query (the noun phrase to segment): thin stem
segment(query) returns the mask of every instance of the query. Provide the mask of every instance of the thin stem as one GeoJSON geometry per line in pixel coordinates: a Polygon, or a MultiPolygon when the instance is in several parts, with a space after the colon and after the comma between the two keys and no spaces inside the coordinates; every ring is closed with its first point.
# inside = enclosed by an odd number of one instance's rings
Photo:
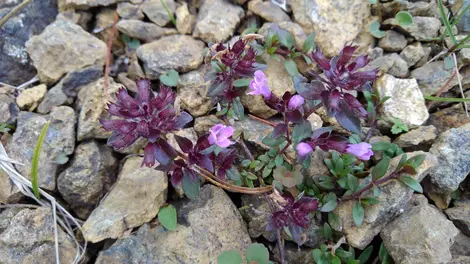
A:
{"type": "Polygon", "coordinates": [[[0,20],[0,28],[12,17],[19,12],[27,5],[31,2],[33,1],[31,0],[24,0],[23,2],[14,8],[7,14],[1,19],[0,20]]]}
{"type": "Polygon", "coordinates": [[[248,114],[248,116],[254,119],[270,126],[275,127],[276,125],[276,124],[264,119],[251,114],[248,114]]]}
{"type": "MultiPolygon", "coordinates": [[[[462,99],[466,99],[465,96],[462,85],[461,77],[459,71],[457,64],[457,59],[455,53],[452,53],[453,61],[454,59],[455,72],[457,73],[457,77],[460,90],[462,98],[462,99]]],[[[468,108],[467,103],[464,103],[464,107],[467,117],[470,117],[468,112],[468,108]]]]}
{"type": "Polygon", "coordinates": [[[104,79],[104,85],[103,83],[104,88],[103,99],[106,101],[104,102],[108,101],[107,96],[108,98],[107,91],[108,93],[109,81],[110,66],[111,60],[111,56],[112,44],[114,39],[114,35],[116,31],[116,25],[119,19],[119,16],[117,12],[115,12],[114,17],[114,19],[112,27],[107,45],[106,62],[105,66],[104,79]]]}
{"type": "Polygon", "coordinates": [[[320,108],[321,108],[322,104],[323,103],[320,103],[314,106],[314,107],[304,114],[304,118],[306,119],[312,114],[320,108]]]}
{"type": "Polygon", "coordinates": [[[377,124],[377,121],[375,117],[374,118],[369,128],[369,130],[367,134],[365,140],[364,138],[364,142],[368,142],[372,136],[373,135],[373,131],[374,131],[377,124]]]}
{"type": "Polygon", "coordinates": [[[282,238],[281,230],[279,229],[277,229],[277,237],[279,248],[280,256],[280,260],[281,264],[285,264],[284,249],[283,245],[282,238]]]}
{"type": "MultiPolygon", "coordinates": [[[[442,86],[436,94],[436,97],[439,97],[440,95],[448,90],[447,88],[455,76],[456,78],[457,73],[458,72],[454,71],[453,75],[448,79],[446,83],[442,86]]],[[[436,102],[430,102],[427,107],[428,107],[429,110],[435,103],[436,102]]]]}

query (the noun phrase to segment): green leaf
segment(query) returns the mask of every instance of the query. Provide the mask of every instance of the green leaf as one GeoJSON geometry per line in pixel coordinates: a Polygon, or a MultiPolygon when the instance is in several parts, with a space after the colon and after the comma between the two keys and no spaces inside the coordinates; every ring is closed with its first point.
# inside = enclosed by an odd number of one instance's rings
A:
{"type": "Polygon", "coordinates": [[[381,38],[385,37],[386,33],[385,31],[380,30],[380,27],[381,25],[379,21],[375,21],[371,23],[369,27],[369,31],[373,36],[377,38],[381,38]]]}
{"type": "Polygon", "coordinates": [[[349,190],[354,191],[356,191],[358,188],[359,184],[357,178],[350,174],[348,174],[347,177],[347,179],[349,190]]]}
{"type": "Polygon", "coordinates": [[[369,3],[372,4],[377,4],[377,0],[369,0],[369,3]]]}
{"type": "Polygon", "coordinates": [[[413,24],[413,18],[411,14],[409,12],[405,11],[399,11],[395,16],[395,22],[399,25],[403,27],[404,26],[409,26],[413,24]]]}
{"type": "Polygon", "coordinates": [[[454,45],[458,44],[457,43],[457,41],[452,31],[452,30],[451,26],[444,9],[445,8],[443,4],[442,0],[438,0],[438,5],[441,18],[446,28],[446,32],[448,33],[451,40],[454,45]]]}
{"type": "Polygon", "coordinates": [[[265,178],[269,176],[270,174],[271,176],[272,170],[273,169],[266,166],[263,170],[262,175],[263,178],[265,178]]]}
{"type": "Polygon", "coordinates": [[[174,16],[173,17],[173,12],[170,11],[164,0],[161,0],[161,2],[167,13],[170,18],[171,21],[174,26],[176,27],[176,20],[174,16]]]}
{"type": "Polygon", "coordinates": [[[244,87],[249,86],[250,82],[251,82],[252,78],[240,78],[242,79],[238,79],[233,82],[233,86],[238,87],[244,87]]]}
{"type": "Polygon", "coordinates": [[[332,241],[333,240],[332,231],[331,227],[325,222],[323,228],[323,235],[328,241],[332,241]]]}
{"type": "Polygon", "coordinates": [[[393,121],[394,125],[392,127],[391,132],[394,134],[398,134],[402,132],[407,132],[408,130],[408,126],[400,120],[396,118],[393,118],[393,121]]]}
{"type": "Polygon", "coordinates": [[[243,160],[241,164],[243,167],[247,167],[251,164],[251,160],[247,159],[243,160]]]}
{"type": "Polygon", "coordinates": [[[406,154],[402,154],[401,158],[395,170],[398,170],[402,168],[405,164],[407,160],[407,156],[406,154]]]}
{"type": "Polygon", "coordinates": [[[179,76],[178,72],[172,69],[170,70],[169,70],[167,74],[161,74],[159,78],[162,83],[167,86],[176,86],[178,82],[179,76]]]}
{"type": "Polygon", "coordinates": [[[356,201],[353,206],[352,214],[354,222],[356,226],[360,226],[362,223],[364,219],[364,209],[360,201],[356,201]]]}
{"type": "Polygon", "coordinates": [[[379,260],[380,260],[382,264],[389,264],[390,262],[390,257],[386,248],[384,245],[383,241],[381,245],[380,244],[379,255],[379,260]]]}
{"type": "Polygon", "coordinates": [[[240,97],[236,97],[232,102],[232,104],[234,111],[235,115],[239,120],[243,120],[245,116],[244,113],[244,108],[240,100],[240,97]]]}
{"type": "Polygon", "coordinates": [[[455,66],[454,60],[452,55],[450,55],[444,58],[444,69],[449,70],[454,68],[455,66]]]}
{"type": "Polygon", "coordinates": [[[240,180],[241,179],[240,174],[236,167],[234,166],[233,166],[228,170],[226,170],[227,175],[231,180],[236,181],[240,180]]]}
{"type": "Polygon", "coordinates": [[[137,39],[131,39],[131,40],[127,42],[127,46],[131,49],[136,50],[141,44],[139,40],[137,39]]]}
{"type": "Polygon", "coordinates": [[[284,161],[284,159],[282,155],[277,155],[275,159],[275,165],[278,167],[282,165],[284,161]]]}
{"type": "Polygon", "coordinates": [[[345,261],[350,258],[353,257],[352,253],[341,248],[338,248],[335,253],[339,257],[344,261],[345,261]]]}
{"type": "Polygon", "coordinates": [[[293,129],[292,135],[292,139],[295,144],[306,138],[311,136],[312,132],[311,123],[305,120],[303,120],[302,123],[296,124],[293,129]]]}
{"type": "Polygon", "coordinates": [[[341,261],[338,256],[334,256],[331,260],[330,264],[341,264],[341,261]]]}
{"type": "Polygon", "coordinates": [[[295,76],[295,75],[299,74],[299,72],[296,63],[291,59],[286,59],[284,63],[286,69],[291,76],[295,76]]]}
{"type": "Polygon", "coordinates": [[[318,263],[323,255],[322,251],[319,249],[314,249],[312,252],[313,258],[316,263],[318,263]]]}
{"type": "Polygon", "coordinates": [[[369,246],[362,252],[358,258],[359,262],[359,264],[366,264],[370,257],[373,251],[373,246],[369,246]]]}
{"type": "Polygon", "coordinates": [[[375,181],[383,177],[387,171],[390,162],[390,158],[387,157],[383,157],[377,165],[373,167],[372,171],[371,175],[372,174],[373,181],[375,181]]]}
{"type": "Polygon", "coordinates": [[[332,212],[331,212],[329,213],[328,214],[328,222],[329,224],[332,228],[333,229],[337,231],[342,231],[342,225],[341,220],[338,214],[336,214],[332,212]]]}
{"type": "Polygon", "coordinates": [[[268,250],[263,244],[255,243],[249,246],[245,251],[245,253],[246,259],[248,263],[252,262],[260,264],[268,264],[269,262],[269,254],[268,250]]]}
{"type": "Polygon", "coordinates": [[[374,197],[365,197],[361,199],[361,202],[362,204],[367,206],[377,204],[381,202],[376,198],[374,197]]]}
{"type": "Polygon", "coordinates": [[[334,185],[332,181],[330,180],[323,180],[325,181],[321,181],[317,184],[324,189],[329,190],[330,190],[334,188],[334,185]]]}
{"type": "Polygon", "coordinates": [[[166,207],[164,207],[159,210],[158,215],[158,221],[167,229],[171,231],[176,231],[177,223],[177,213],[175,208],[173,205],[169,205],[166,207]]]}
{"type": "Polygon", "coordinates": [[[376,185],[373,185],[373,195],[374,197],[378,197],[379,196],[381,192],[380,188],[376,185]]]}
{"type": "Polygon", "coordinates": [[[411,166],[415,169],[417,168],[424,162],[425,156],[424,154],[418,154],[420,155],[416,155],[408,159],[405,164],[407,164],[411,166]]]}
{"type": "Polygon", "coordinates": [[[40,196],[38,182],[38,169],[40,154],[43,142],[47,132],[50,123],[48,120],[43,127],[35,146],[32,159],[31,170],[31,180],[33,192],[37,199],[40,199],[40,196]]]}
{"type": "Polygon", "coordinates": [[[56,158],[55,157],[54,163],[57,164],[62,165],[67,163],[69,159],[66,153],[64,152],[60,152],[56,158]]]}
{"type": "Polygon", "coordinates": [[[240,264],[243,262],[242,258],[237,250],[227,250],[229,251],[224,251],[218,256],[217,260],[217,264],[240,264]]]}
{"type": "Polygon", "coordinates": [[[372,144],[372,150],[375,151],[384,151],[390,148],[392,144],[393,143],[383,142],[377,142],[372,144]]]}
{"type": "Polygon", "coordinates": [[[412,177],[408,175],[403,175],[399,177],[399,180],[403,183],[409,187],[413,190],[417,192],[422,193],[423,191],[422,187],[419,182],[412,177]]]}
{"type": "Polygon", "coordinates": [[[470,102],[470,98],[456,98],[440,97],[428,96],[424,96],[426,100],[428,100],[440,102],[453,102],[457,103],[464,102],[470,102]]]}
{"type": "Polygon", "coordinates": [[[305,53],[307,53],[311,51],[316,49],[315,41],[314,43],[315,38],[315,34],[313,31],[306,39],[304,42],[302,51],[305,53]]]}
{"type": "Polygon", "coordinates": [[[277,33],[278,38],[280,43],[284,46],[289,50],[292,48],[294,41],[292,35],[286,30],[280,29],[277,33]]]}
{"type": "Polygon", "coordinates": [[[336,208],[337,204],[337,198],[335,194],[333,193],[328,193],[328,195],[324,198],[326,201],[320,209],[321,212],[330,212],[334,210],[336,208]]]}
{"type": "Polygon", "coordinates": [[[259,29],[256,27],[249,27],[247,28],[243,31],[241,35],[243,36],[249,34],[257,33],[259,29]]]}
{"type": "Polygon", "coordinates": [[[186,170],[183,170],[184,174],[182,185],[183,190],[186,196],[192,200],[196,199],[198,197],[200,190],[200,184],[199,179],[197,179],[194,181],[187,175],[186,170]]]}

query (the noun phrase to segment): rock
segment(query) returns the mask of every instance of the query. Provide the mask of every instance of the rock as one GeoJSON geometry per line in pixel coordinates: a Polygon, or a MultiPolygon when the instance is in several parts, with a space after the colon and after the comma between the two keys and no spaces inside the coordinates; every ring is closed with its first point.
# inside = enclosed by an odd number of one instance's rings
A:
{"type": "Polygon", "coordinates": [[[86,240],[93,243],[101,241],[108,238],[118,238],[122,236],[126,230],[139,226],[152,220],[157,214],[160,208],[166,200],[168,181],[166,173],[154,169],[141,166],[143,158],[137,157],[131,157],[126,160],[118,177],[117,181],[111,190],[89,217],[82,227],[82,231],[86,240]]]}
{"type": "Polygon", "coordinates": [[[208,133],[209,129],[215,125],[221,123],[221,120],[215,115],[209,115],[207,116],[203,116],[195,118],[194,127],[196,133],[200,136],[204,134],[208,133]]]}
{"type": "Polygon", "coordinates": [[[147,44],[142,45],[137,49],[136,53],[139,59],[143,61],[146,75],[151,79],[157,79],[162,74],[171,69],[173,69],[179,72],[186,72],[197,69],[203,61],[203,50],[205,46],[202,41],[196,40],[189,36],[181,35],[174,35],[165,37],[147,44]]]}
{"type": "MultiPolygon", "coordinates": [[[[95,20],[94,27],[92,32],[97,32],[96,36],[105,43],[109,43],[113,29],[116,13],[116,8],[101,8],[95,16],[95,20]]],[[[112,50],[116,50],[125,48],[126,44],[123,42],[122,37],[120,32],[115,32],[113,36],[112,45],[112,50]]]]}
{"type": "MultiPolygon", "coordinates": [[[[459,31],[462,33],[466,33],[470,32],[470,14],[466,12],[462,15],[462,16],[457,26],[458,26],[459,31]]],[[[464,0],[460,2],[463,2],[462,7],[467,6],[470,2],[469,0],[464,0]]]]}
{"type": "Polygon", "coordinates": [[[456,256],[458,257],[453,257],[451,261],[450,260],[449,264],[466,264],[470,263],[470,257],[468,256],[456,256]]]}
{"type": "MultiPolygon", "coordinates": [[[[439,33],[439,30],[441,26],[441,22],[440,19],[432,17],[426,17],[417,16],[413,17],[414,23],[408,26],[396,26],[400,29],[406,34],[414,38],[419,41],[420,40],[424,40],[437,37],[439,33]]],[[[383,24],[386,25],[392,25],[393,18],[384,21],[383,24]]]]}
{"type": "MultiPolygon", "coordinates": [[[[16,186],[10,179],[8,175],[2,170],[0,170],[0,203],[13,203],[17,202],[22,198],[22,194],[21,194],[16,186]]],[[[1,228],[0,231],[1,233],[1,228]]]]}
{"type": "Polygon", "coordinates": [[[450,221],[446,219],[445,215],[433,206],[428,204],[426,198],[420,195],[414,197],[421,201],[415,203],[413,208],[409,211],[401,215],[382,230],[381,237],[387,250],[396,263],[436,264],[449,262],[452,257],[449,249],[458,233],[458,229],[450,221]]]}
{"type": "Polygon", "coordinates": [[[409,128],[413,128],[421,125],[426,121],[429,116],[422,93],[421,92],[415,79],[399,79],[387,74],[385,74],[376,81],[375,86],[380,98],[388,96],[392,97],[382,105],[380,110],[383,115],[382,117],[388,121],[391,128],[393,118],[396,118],[408,125],[409,128]]]}
{"type": "Polygon", "coordinates": [[[93,138],[102,139],[108,138],[112,133],[104,130],[99,122],[99,118],[108,119],[112,117],[107,113],[106,106],[109,98],[114,96],[114,95],[121,86],[114,82],[112,78],[109,79],[109,85],[106,97],[103,96],[104,88],[104,78],[101,78],[96,81],[86,85],[80,91],[78,95],[79,105],[79,111],[77,133],[77,140],[80,141],[93,138]]]}
{"type": "Polygon", "coordinates": [[[399,136],[399,137],[393,141],[400,147],[405,149],[408,148],[412,148],[414,149],[425,146],[429,146],[437,137],[438,133],[436,127],[431,125],[429,126],[421,126],[406,133],[399,136]]]}
{"type": "Polygon", "coordinates": [[[140,5],[135,5],[131,3],[126,2],[122,2],[117,4],[117,12],[121,18],[125,19],[134,20],[140,20],[144,19],[144,15],[140,7],[140,5]]]}
{"type": "Polygon", "coordinates": [[[445,210],[445,213],[453,222],[465,235],[470,236],[470,201],[466,200],[466,201],[459,202],[456,207],[453,207],[445,210]]]}
{"type": "Polygon", "coordinates": [[[456,235],[455,240],[453,244],[450,249],[451,253],[454,258],[458,256],[470,256],[470,237],[461,232],[459,232],[457,236],[456,235]]]}
{"type": "Polygon", "coordinates": [[[23,210],[24,210],[24,208],[18,207],[9,207],[11,208],[6,208],[1,211],[0,212],[0,234],[10,225],[11,221],[17,214],[23,210]]]}
{"type": "Polygon", "coordinates": [[[51,24],[39,35],[31,37],[26,46],[28,52],[37,70],[42,83],[48,84],[52,84],[59,80],[64,75],[69,72],[75,71],[93,65],[102,67],[105,63],[106,52],[107,48],[105,43],[85,31],[79,26],[65,20],[58,20],[51,24]]]}
{"type": "Polygon", "coordinates": [[[398,52],[402,50],[406,47],[407,43],[407,41],[405,37],[401,34],[397,32],[392,30],[387,30],[386,33],[385,37],[381,38],[379,42],[379,46],[384,49],[383,50],[391,52],[398,52]]]}
{"type": "MultiPolygon", "coordinates": [[[[168,13],[163,5],[160,0],[151,0],[144,2],[141,9],[150,20],[159,26],[163,27],[164,26],[170,22],[170,17],[168,13]]],[[[176,6],[174,0],[164,0],[167,7],[172,14],[174,14],[176,6]]]]}
{"type": "Polygon", "coordinates": [[[424,57],[425,53],[425,51],[420,42],[415,42],[405,47],[400,54],[401,57],[406,61],[408,66],[411,67],[415,65],[424,57]]]}
{"type": "Polygon", "coordinates": [[[458,51],[457,55],[458,61],[459,63],[465,65],[469,65],[470,63],[470,48],[462,48],[462,49],[458,51]]]}
{"type": "Polygon", "coordinates": [[[384,17],[394,17],[398,11],[408,11],[413,17],[417,16],[432,17],[440,18],[439,11],[437,5],[437,1],[433,0],[427,0],[421,1],[413,0],[409,1],[403,0],[405,1],[394,1],[385,3],[381,3],[382,15],[384,17]]]}
{"type": "Polygon", "coordinates": [[[457,128],[466,124],[470,122],[470,119],[466,116],[466,112],[462,104],[456,104],[452,106],[444,109],[443,109],[431,114],[427,123],[430,125],[434,125],[437,129],[439,133],[443,133],[451,128],[457,128]]]}
{"type": "Polygon", "coordinates": [[[177,86],[177,94],[179,98],[181,103],[181,107],[189,112],[193,116],[201,116],[207,114],[211,109],[213,105],[211,98],[206,96],[208,87],[209,88],[211,82],[204,79],[206,73],[204,66],[199,69],[185,74],[180,75],[179,80],[177,86]]]}
{"type": "Polygon", "coordinates": [[[61,0],[63,1],[63,5],[69,7],[76,9],[88,9],[94,7],[103,6],[107,6],[115,4],[118,2],[124,1],[122,0],[61,0]]]}
{"type": "Polygon", "coordinates": [[[118,163],[112,152],[111,148],[105,145],[100,144],[95,141],[88,141],[78,145],[67,169],[58,176],[57,182],[59,192],[79,218],[85,219],[89,216],[91,212],[99,202],[103,195],[109,190],[115,179],[115,173],[118,163]]]}
{"type": "Polygon", "coordinates": [[[101,67],[91,66],[86,68],[71,72],[66,75],[52,88],[47,92],[45,97],[39,105],[37,111],[44,114],[49,113],[53,107],[63,105],[68,105],[72,104],[74,99],[77,95],[81,88],[90,83],[96,80],[101,77],[103,73],[103,68],[101,67]]]}
{"type": "Polygon", "coordinates": [[[256,0],[251,0],[248,4],[248,10],[259,16],[265,20],[269,22],[276,22],[274,23],[285,21],[290,21],[290,18],[281,8],[270,1],[256,0]]]}
{"type": "Polygon", "coordinates": [[[17,126],[11,143],[9,147],[10,152],[8,153],[12,159],[24,164],[24,166],[16,166],[17,170],[24,176],[30,180],[31,174],[31,162],[35,146],[42,129],[48,120],[50,124],[43,142],[39,158],[38,179],[39,186],[47,190],[55,190],[56,184],[56,179],[59,165],[55,161],[57,157],[70,155],[73,153],[75,144],[75,131],[76,115],[72,108],[66,106],[62,106],[53,109],[49,115],[42,115],[29,112],[20,112],[18,119],[17,126]]]}
{"type": "MultiPolygon", "coordinates": [[[[355,0],[319,1],[292,0],[290,4],[293,12],[293,16],[295,20],[304,30],[306,34],[316,33],[315,41],[327,57],[331,57],[336,56],[346,43],[357,40],[359,40],[360,35],[370,19],[370,7],[368,1],[355,0]]],[[[360,43],[361,49],[366,49],[370,44],[372,40],[371,37],[368,41],[360,43]]]]}
{"type": "MultiPolygon", "coordinates": [[[[396,217],[404,212],[408,207],[413,191],[407,186],[396,180],[392,180],[380,186],[381,192],[377,198],[381,203],[364,207],[365,215],[363,223],[358,227],[354,224],[352,216],[352,208],[355,201],[350,200],[340,203],[334,212],[338,214],[342,222],[343,228],[343,232],[346,236],[348,244],[361,250],[365,249],[378,233],[391,221],[396,217]]],[[[417,168],[417,174],[412,176],[415,180],[420,181],[432,171],[437,165],[437,159],[431,154],[422,151],[407,153],[407,157],[409,158],[419,154],[425,154],[425,161],[417,168]]],[[[392,172],[401,158],[401,155],[392,159],[386,175],[392,172]]],[[[372,195],[372,191],[367,191],[364,196],[372,195]]]]}
{"type": "Polygon", "coordinates": [[[30,112],[34,111],[39,104],[41,102],[45,95],[47,90],[47,86],[43,84],[36,86],[25,90],[21,92],[17,98],[17,105],[18,105],[20,109],[30,111],[30,112]]]}
{"type": "Polygon", "coordinates": [[[9,124],[14,124],[16,121],[19,112],[19,108],[17,105],[14,97],[8,94],[1,94],[0,92],[0,122],[6,123],[9,124]]]}
{"type": "MultiPolygon", "coordinates": [[[[443,61],[434,61],[420,67],[416,69],[411,72],[411,76],[417,80],[420,87],[424,95],[432,95],[439,91],[439,90],[450,78],[453,74],[453,69],[446,70],[443,61]]],[[[450,81],[449,86],[451,87],[458,84],[457,77],[450,81]]]]}
{"type": "MultiPolygon", "coordinates": [[[[314,263],[313,257],[311,249],[304,248],[300,248],[296,245],[292,245],[292,243],[286,243],[284,247],[285,264],[289,264],[310,263],[314,263]]],[[[279,259],[280,254],[279,253],[279,248],[277,243],[276,246],[273,251],[273,254],[279,259]]]]}
{"type": "MultiPolygon", "coordinates": [[[[250,237],[254,239],[261,236],[274,243],[277,239],[276,231],[266,231],[266,227],[268,224],[271,210],[264,197],[265,196],[249,195],[241,195],[242,205],[240,211],[248,226],[248,230],[250,237]]],[[[313,248],[317,247],[324,241],[318,234],[322,228],[319,223],[312,219],[307,229],[303,233],[306,238],[304,245],[313,248]]],[[[288,236],[284,236],[288,239],[288,236]]]]}
{"type": "Polygon", "coordinates": [[[246,118],[242,120],[234,123],[233,126],[236,130],[240,130],[243,131],[245,141],[253,144],[266,150],[270,150],[270,147],[262,143],[262,140],[272,131],[272,127],[266,124],[260,122],[256,120],[250,118],[246,118]]]}
{"type": "Polygon", "coordinates": [[[176,27],[177,29],[180,34],[190,34],[192,33],[196,18],[194,15],[190,14],[187,4],[184,1],[176,10],[175,12],[176,16],[176,27]]]}
{"type": "Polygon", "coordinates": [[[310,123],[312,127],[312,131],[316,131],[314,130],[321,128],[323,125],[323,121],[320,116],[314,113],[312,113],[307,119],[310,123]]]}
{"type": "MultiPolygon", "coordinates": [[[[391,143],[391,139],[387,136],[373,136],[369,139],[369,143],[373,145],[374,143],[381,142],[391,143]]],[[[383,156],[383,152],[374,152],[373,158],[377,161],[381,160],[383,156]]]]}
{"type": "Polygon", "coordinates": [[[163,28],[152,23],[144,22],[140,20],[121,20],[117,23],[117,27],[119,31],[129,36],[130,37],[142,40],[145,42],[150,42],[158,39],[164,36],[176,34],[178,32],[174,29],[168,28],[163,28]]]}
{"type": "Polygon", "coordinates": [[[231,36],[232,36],[237,26],[244,16],[244,10],[239,6],[234,5],[225,0],[205,0],[199,10],[193,35],[196,37],[200,38],[207,43],[216,43],[226,41],[231,36]]]}
{"type": "Polygon", "coordinates": [[[277,111],[274,110],[265,104],[263,97],[260,95],[247,95],[245,94],[241,96],[241,102],[245,108],[246,108],[250,111],[249,112],[255,115],[266,119],[271,117],[277,114],[277,111]]]}
{"type": "Polygon", "coordinates": [[[380,57],[382,57],[384,52],[382,48],[378,47],[374,47],[374,48],[369,49],[367,53],[369,59],[372,61],[380,57]]]}
{"type": "Polygon", "coordinates": [[[304,32],[302,28],[299,24],[289,21],[281,21],[283,22],[273,23],[264,23],[262,27],[259,29],[258,34],[262,35],[265,37],[268,35],[269,31],[273,25],[275,25],[280,26],[278,27],[287,31],[293,36],[295,44],[295,47],[300,50],[302,50],[305,39],[306,40],[307,36],[304,32]]]}
{"type": "Polygon", "coordinates": [[[438,158],[439,162],[439,167],[434,172],[430,174],[430,181],[438,188],[441,193],[450,193],[456,190],[460,184],[470,172],[470,156],[465,154],[467,149],[470,148],[470,123],[457,128],[453,128],[441,134],[431,147],[430,152],[438,158]]]}
{"type": "Polygon", "coordinates": [[[167,139],[169,144],[175,149],[181,152],[183,152],[182,151],[176,141],[175,136],[176,135],[182,137],[184,137],[188,139],[195,145],[197,141],[198,137],[196,131],[195,132],[194,128],[186,128],[173,133],[171,133],[167,135],[167,139]]]}
{"type": "Polygon", "coordinates": [[[100,252],[96,264],[114,263],[118,264],[133,263],[161,263],[170,264],[189,263],[200,264],[215,263],[218,256],[224,250],[236,250],[243,251],[251,242],[245,224],[235,206],[223,190],[211,185],[205,185],[201,190],[199,197],[193,201],[187,201],[178,207],[178,225],[176,231],[167,231],[161,226],[152,228],[148,225],[142,226],[135,235],[131,235],[114,243],[109,249],[100,252]]]}
{"type": "MultiPolygon", "coordinates": [[[[0,29],[0,59],[1,63],[0,72],[0,81],[15,86],[17,86],[31,79],[36,75],[36,71],[26,51],[25,44],[32,36],[40,34],[46,26],[53,22],[57,14],[57,4],[55,0],[43,0],[41,1],[32,1],[14,16],[9,19],[0,29]]],[[[22,1],[0,1],[0,18],[3,17],[22,1]]]]}
{"type": "Polygon", "coordinates": [[[365,65],[364,70],[379,69],[381,73],[389,74],[399,78],[405,78],[409,76],[408,64],[405,60],[396,53],[385,55],[376,59],[372,61],[366,66],[365,65]]]}
{"type": "MultiPolygon", "coordinates": [[[[0,235],[0,255],[3,263],[56,263],[56,257],[55,252],[54,225],[53,216],[51,210],[46,208],[39,208],[35,210],[29,209],[25,209],[15,215],[11,220],[9,225],[0,235]]],[[[76,249],[73,241],[61,228],[57,228],[58,233],[59,257],[61,263],[73,263],[76,255],[76,249]]]]}

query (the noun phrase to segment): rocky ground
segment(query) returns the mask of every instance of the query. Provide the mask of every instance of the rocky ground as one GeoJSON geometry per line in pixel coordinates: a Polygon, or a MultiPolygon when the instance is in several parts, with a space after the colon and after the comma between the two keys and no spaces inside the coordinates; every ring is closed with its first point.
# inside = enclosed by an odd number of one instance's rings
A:
{"type": "MultiPolygon", "coordinates": [[[[443,29],[436,0],[383,1],[381,13],[386,35],[378,41],[369,32],[369,24],[377,18],[378,10],[366,0],[305,1],[290,0],[286,11],[266,0],[192,0],[184,1],[164,0],[169,10],[176,18],[176,28],[160,0],[34,0],[0,29],[0,118],[0,122],[15,126],[11,134],[5,133],[1,138],[9,157],[24,164],[15,168],[23,175],[30,178],[31,160],[36,141],[44,124],[49,120],[50,126],[40,155],[39,186],[53,195],[83,223],[81,242],[90,242],[85,263],[202,263],[214,263],[220,252],[231,249],[242,250],[255,241],[268,244],[273,256],[278,254],[275,234],[266,230],[267,216],[259,212],[267,211],[267,204],[258,196],[229,194],[210,184],[203,185],[198,200],[181,199],[181,191],[170,187],[164,173],[140,166],[143,158],[138,155],[144,142],[136,142],[132,147],[116,152],[105,144],[110,133],[103,130],[98,120],[107,117],[105,101],[123,85],[132,91],[136,91],[135,78],[145,77],[155,80],[173,68],[180,74],[176,89],[182,107],[195,118],[191,126],[177,133],[195,139],[216,123],[214,103],[205,95],[209,84],[205,76],[208,67],[203,62],[205,49],[215,43],[229,41],[249,27],[258,27],[260,35],[266,35],[271,24],[276,23],[294,36],[295,45],[301,48],[307,36],[314,31],[316,43],[328,57],[336,55],[345,43],[355,43],[372,58],[369,68],[380,68],[380,76],[374,85],[381,97],[391,96],[380,111],[384,117],[399,119],[410,131],[397,135],[390,133],[391,123],[379,122],[380,132],[370,140],[394,142],[407,152],[422,151],[427,156],[418,173],[425,190],[422,196],[393,181],[382,192],[379,205],[367,208],[364,223],[360,228],[352,225],[347,203],[336,209],[342,220],[347,243],[361,251],[370,244],[379,245],[381,239],[396,263],[470,263],[470,180],[466,179],[470,171],[470,122],[463,104],[443,103],[427,104],[422,96],[444,92],[441,97],[460,97],[460,89],[453,68],[447,68],[443,58],[427,63],[444,48],[440,43],[428,40],[438,37],[443,29]],[[154,218],[165,203],[172,203],[178,210],[177,232],[167,232],[154,218]],[[116,12],[119,18],[113,40],[109,84],[105,95],[104,84],[104,67],[116,12]],[[414,25],[405,27],[393,26],[386,21],[398,10],[407,10],[414,16],[414,25]],[[15,88],[37,76],[37,81],[25,87],[15,88]]],[[[47,208],[29,208],[10,205],[30,203],[11,182],[5,172],[0,171],[0,203],[7,205],[0,208],[0,263],[55,263],[52,214],[47,208]]],[[[266,58],[268,67],[265,72],[274,93],[280,96],[286,91],[295,92],[294,85],[282,61],[266,58]]],[[[288,263],[313,263],[311,250],[319,246],[318,230],[322,224],[312,222],[307,243],[299,249],[288,241],[285,251],[288,263]]],[[[261,141],[271,128],[250,118],[235,124],[247,132],[247,142],[256,148],[267,148],[261,141]]],[[[470,48],[463,48],[456,53],[464,92],[470,98],[470,48]]],[[[263,118],[276,118],[275,114],[260,98],[245,96],[241,101],[248,111],[263,118]]],[[[76,253],[75,246],[65,232],[59,230],[60,263],[72,263],[76,253]]],[[[314,128],[337,124],[320,109],[309,118],[314,128]]],[[[459,39],[470,32],[470,12],[453,31],[459,39]]],[[[8,0],[0,3],[0,18],[7,14],[21,0],[8,0]]],[[[311,167],[312,175],[328,171],[319,158],[318,166],[311,167]]],[[[299,61],[298,66],[302,74],[317,67],[299,61]]],[[[449,1],[449,8],[455,12],[464,1],[449,1]]]]}

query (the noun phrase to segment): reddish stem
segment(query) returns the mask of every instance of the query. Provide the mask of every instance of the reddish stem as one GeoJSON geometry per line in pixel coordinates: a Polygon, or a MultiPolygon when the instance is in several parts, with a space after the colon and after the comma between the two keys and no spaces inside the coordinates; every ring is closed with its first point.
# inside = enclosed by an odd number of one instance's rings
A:
{"type": "Polygon", "coordinates": [[[264,119],[251,114],[248,114],[248,116],[263,123],[273,127],[277,126],[276,125],[276,124],[264,119]]]}

